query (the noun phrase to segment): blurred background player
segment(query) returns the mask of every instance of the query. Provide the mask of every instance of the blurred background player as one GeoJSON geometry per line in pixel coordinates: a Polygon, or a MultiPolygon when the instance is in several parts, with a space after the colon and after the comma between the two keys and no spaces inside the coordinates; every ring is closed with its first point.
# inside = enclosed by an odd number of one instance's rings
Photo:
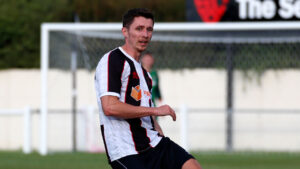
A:
{"type": "Polygon", "coordinates": [[[154,58],[151,52],[147,52],[143,54],[141,61],[142,65],[146,70],[148,72],[149,72],[152,78],[152,99],[154,106],[161,105],[162,101],[162,99],[159,86],[159,77],[157,72],[154,68],[153,70],[153,66],[155,62],[154,58]]]}

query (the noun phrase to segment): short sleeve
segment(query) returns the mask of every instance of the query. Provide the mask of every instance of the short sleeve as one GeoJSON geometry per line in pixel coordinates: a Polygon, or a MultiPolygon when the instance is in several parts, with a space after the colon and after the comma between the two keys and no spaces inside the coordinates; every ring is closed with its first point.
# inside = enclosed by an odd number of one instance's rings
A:
{"type": "Polygon", "coordinates": [[[121,88],[122,86],[121,77],[124,70],[125,60],[124,58],[119,55],[118,55],[113,52],[112,52],[102,57],[97,67],[96,72],[95,78],[96,84],[96,89],[99,93],[99,97],[101,97],[105,95],[110,95],[120,97],[121,88]]]}

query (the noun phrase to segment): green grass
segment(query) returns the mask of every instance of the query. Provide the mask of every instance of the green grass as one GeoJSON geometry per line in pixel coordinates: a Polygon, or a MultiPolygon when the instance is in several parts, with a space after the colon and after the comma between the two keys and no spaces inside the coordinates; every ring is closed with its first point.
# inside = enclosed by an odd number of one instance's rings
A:
{"type": "MultiPolygon", "coordinates": [[[[56,153],[45,156],[41,156],[36,153],[25,155],[20,152],[6,152],[0,151],[0,169],[108,169],[110,168],[107,162],[106,155],[104,154],[75,153],[56,153]]],[[[251,152],[228,153],[220,152],[204,152],[202,153],[192,153],[195,157],[201,164],[204,169],[300,169],[300,153],[273,153],[251,152]]]]}
{"type": "Polygon", "coordinates": [[[193,154],[195,157],[201,164],[204,169],[300,169],[300,153],[277,153],[255,152],[250,152],[228,153],[224,153],[218,152],[220,153],[199,153],[193,154]]]}

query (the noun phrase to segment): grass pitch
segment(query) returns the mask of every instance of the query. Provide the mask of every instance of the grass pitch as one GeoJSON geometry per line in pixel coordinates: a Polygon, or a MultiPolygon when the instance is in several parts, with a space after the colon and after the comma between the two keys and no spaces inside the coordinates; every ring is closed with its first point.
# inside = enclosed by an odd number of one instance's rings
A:
{"type": "MultiPolygon", "coordinates": [[[[204,169],[300,169],[300,153],[273,153],[251,152],[223,153],[225,152],[191,152],[195,157],[201,164],[204,169]]],[[[73,153],[56,153],[50,154],[46,156],[41,156],[36,153],[26,155],[20,152],[6,152],[0,151],[0,169],[111,169],[107,162],[106,154],[73,153]]]]}

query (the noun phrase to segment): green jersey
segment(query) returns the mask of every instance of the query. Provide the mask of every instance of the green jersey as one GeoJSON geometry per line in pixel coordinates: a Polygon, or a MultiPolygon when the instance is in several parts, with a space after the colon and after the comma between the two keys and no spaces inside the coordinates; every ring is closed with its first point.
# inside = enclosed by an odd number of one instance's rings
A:
{"type": "Polygon", "coordinates": [[[157,99],[161,99],[161,96],[159,86],[159,78],[157,72],[158,71],[152,70],[151,69],[150,75],[151,73],[152,81],[152,100],[154,104],[155,107],[156,105],[155,100],[157,99]]]}

